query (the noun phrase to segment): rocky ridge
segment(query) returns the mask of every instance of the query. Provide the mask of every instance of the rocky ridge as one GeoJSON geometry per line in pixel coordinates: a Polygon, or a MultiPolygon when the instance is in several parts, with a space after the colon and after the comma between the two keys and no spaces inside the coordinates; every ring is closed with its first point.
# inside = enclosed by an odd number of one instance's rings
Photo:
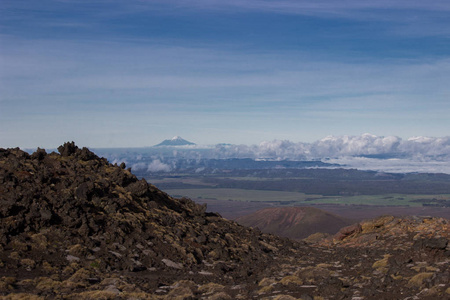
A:
{"type": "Polygon", "coordinates": [[[59,154],[39,149],[31,155],[18,149],[0,149],[0,297],[7,299],[281,299],[442,299],[450,296],[449,221],[441,218],[383,218],[348,227],[331,238],[325,239],[318,235],[310,237],[301,243],[267,234],[224,219],[218,214],[206,213],[205,208],[187,199],[174,199],[144,180],[139,180],[123,165],[112,165],[85,148],[80,149],[72,142],[58,148],[59,154]]]}

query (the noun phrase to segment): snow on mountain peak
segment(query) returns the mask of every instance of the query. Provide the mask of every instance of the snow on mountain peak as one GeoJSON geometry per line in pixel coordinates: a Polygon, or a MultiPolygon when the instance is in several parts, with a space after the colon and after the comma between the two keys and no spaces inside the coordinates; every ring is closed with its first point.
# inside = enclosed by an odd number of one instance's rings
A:
{"type": "Polygon", "coordinates": [[[157,145],[154,146],[182,146],[195,145],[195,143],[190,142],[186,140],[185,140],[179,136],[176,136],[171,139],[164,140],[164,141],[157,145]]]}

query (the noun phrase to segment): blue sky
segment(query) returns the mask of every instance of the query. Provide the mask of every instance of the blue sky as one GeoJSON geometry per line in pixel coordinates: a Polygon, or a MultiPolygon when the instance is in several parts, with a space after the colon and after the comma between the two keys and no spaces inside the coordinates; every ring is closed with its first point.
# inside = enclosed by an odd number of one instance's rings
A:
{"type": "Polygon", "coordinates": [[[450,1],[369,1],[359,0],[337,1],[326,0],[320,1],[205,1],[93,0],[89,1],[53,0],[32,1],[1,0],[0,8],[0,147],[41,147],[54,148],[66,141],[73,140],[80,146],[102,147],[129,146],[150,146],[177,135],[200,144],[233,143],[251,144],[274,139],[311,142],[329,135],[359,135],[367,132],[381,136],[448,136],[450,125],[450,1]]]}

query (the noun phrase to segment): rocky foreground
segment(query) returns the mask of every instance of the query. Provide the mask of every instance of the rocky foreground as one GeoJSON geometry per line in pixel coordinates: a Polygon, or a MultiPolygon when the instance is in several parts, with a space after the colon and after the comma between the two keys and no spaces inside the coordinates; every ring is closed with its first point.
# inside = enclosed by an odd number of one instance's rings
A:
{"type": "Polygon", "coordinates": [[[58,148],[60,153],[47,153],[40,149],[31,155],[18,149],[0,149],[0,299],[356,299],[450,299],[450,235],[449,220],[440,218],[413,217],[400,219],[391,217],[385,217],[347,227],[331,238],[316,234],[301,242],[297,242],[262,233],[257,230],[241,226],[216,214],[205,212],[205,208],[187,199],[173,199],[144,180],[139,180],[123,165],[112,165],[85,148],[80,149],[70,142],[58,148]]]}

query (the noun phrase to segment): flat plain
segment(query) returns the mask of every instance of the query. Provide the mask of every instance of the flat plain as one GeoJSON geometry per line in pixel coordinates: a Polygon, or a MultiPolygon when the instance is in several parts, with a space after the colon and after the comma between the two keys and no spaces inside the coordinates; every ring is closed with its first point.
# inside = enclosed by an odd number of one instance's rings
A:
{"type": "Polygon", "coordinates": [[[380,175],[352,170],[340,172],[328,170],[332,172],[314,170],[301,176],[285,172],[283,176],[274,177],[264,174],[242,176],[242,172],[229,172],[226,176],[210,175],[204,176],[189,174],[170,174],[170,176],[146,176],[146,179],[173,197],[186,197],[202,204],[206,203],[209,211],[218,212],[227,218],[234,219],[267,207],[300,206],[313,206],[339,215],[357,221],[389,214],[398,216],[415,215],[450,218],[450,187],[446,175],[420,174],[384,174],[380,175]],[[408,188],[415,185],[413,190],[408,188]]]}

